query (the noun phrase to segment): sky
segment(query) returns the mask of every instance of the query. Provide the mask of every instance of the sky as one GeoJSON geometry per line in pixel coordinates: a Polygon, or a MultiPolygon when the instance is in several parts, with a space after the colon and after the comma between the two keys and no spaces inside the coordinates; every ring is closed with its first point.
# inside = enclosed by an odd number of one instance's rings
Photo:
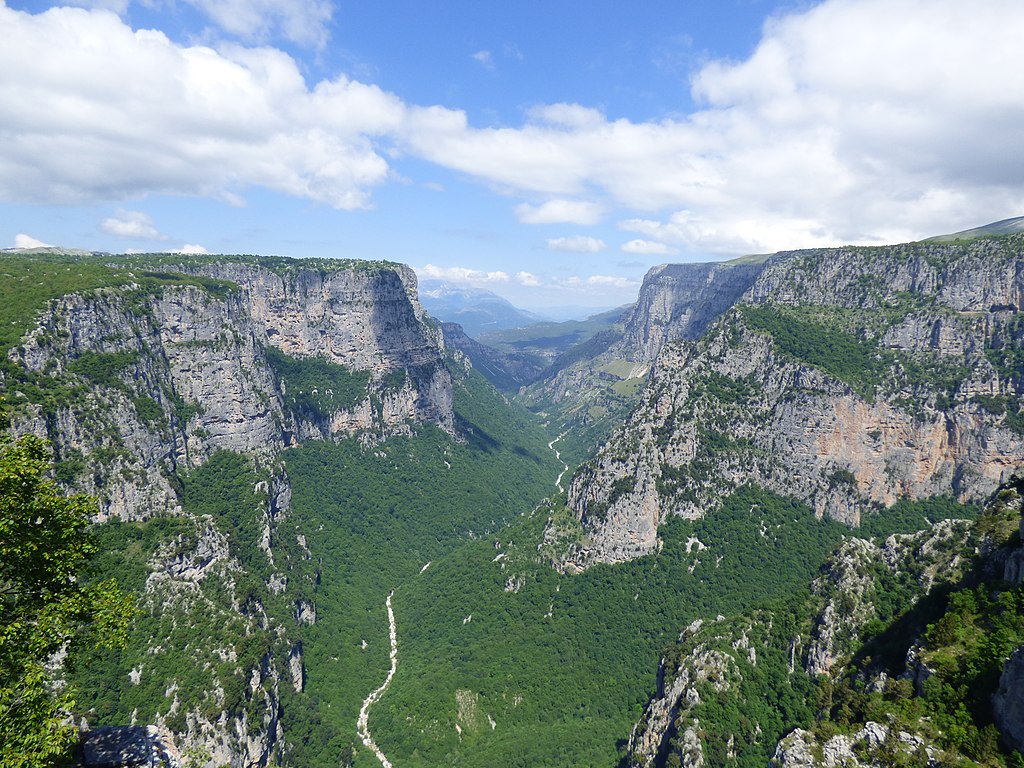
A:
{"type": "Polygon", "coordinates": [[[905,242],[1024,214],[1024,3],[1019,0],[636,0],[543,0],[247,0],[81,0],[71,5],[0,1],[0,248],[48,245],[119,253],[169,251],[379,259],[408,263],[421,275],[485,287],[527,309],[614,307],[634,300],[645,271],[659,263],[705,261],[804,247],[905,242]]]}

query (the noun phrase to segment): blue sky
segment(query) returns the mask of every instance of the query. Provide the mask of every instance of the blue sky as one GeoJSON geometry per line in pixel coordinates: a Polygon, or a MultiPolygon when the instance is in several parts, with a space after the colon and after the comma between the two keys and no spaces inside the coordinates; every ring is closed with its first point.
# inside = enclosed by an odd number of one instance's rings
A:
{"type": "Polygon", "coordinates": [[[529,309],[570,305],[605,307],[632,301],[645,270],[665,261],[703,261],[796,247],[904,241],[1024,214],[1024,3],[1014,0],[831,0],[783,3],[760,0],[613,2],[390,2],[386,0],[99,0],[68,7],[11,0],[0,11],[0,247],[46,244],[116,252],[170,250],[386,259],[410,263],[423,276],[465,281],[494,291],[529,309]]]}

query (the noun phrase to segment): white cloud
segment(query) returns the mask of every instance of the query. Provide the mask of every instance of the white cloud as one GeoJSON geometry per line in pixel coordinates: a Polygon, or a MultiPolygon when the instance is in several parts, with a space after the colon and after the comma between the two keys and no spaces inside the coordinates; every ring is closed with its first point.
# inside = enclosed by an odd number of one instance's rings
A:
{"type": "Polygon", "coordinates": [[[664,243],[641,239],[634,239],[622,244],[621,248],[622,252],[645,255],[677,255],[679,250],[664,243]]]}
{"type": "Polygon", "coordinates": [[[623,291],[635,291],[641,284],[640,280],[617,276],[602,275],[598,274],[584,277],[578,276],[573,276],[562,278],[555,278],[554,282],[562,289],[578,293],[586,293],[608,295],[614,294],[620,296],[623,291]]]}
{"type": "Polygon", "coordinates": [[[424,267],[415,268],[416,273],[422,278],[448,280],[458,282],[483,283],[508,282],[509,278],[508,273],[501,271],[484,271],[461,267],[441,267],[427,263],[424,267]]]}
{"type": "Polygon", "coordinates": [[[15,235],[14,247],[20,249],[25,249],[51,247],[51,245],[24,233],[19,233],[15,235]]]}
{"type": "MultiPolygon", "coordinates": [[[[248,42],[264,43],[276,37],[296,43],[323,48],[329,37],[328,27],[333,15],[333,2],[329,0],[240,0],[184,0],[210,19],[221,30],[248,42]]],[[[112,11],[123,16],[134,0],[68,0],[66,5],[112,11]]],[[[152,6],[154,0],[142,0],[141,4],[152,6]]]]}
{"type": "Polygon", "coordinates": [[[124,14],[133,0],[69,0],[66,5],[105,10],[111,11],[118,14],[124,14]]]}
{"type": "Polygon", "coordinates": [[[254,42],[265,42],[277,36],[293,42],[323,48],[329,37],[328,27],[333,13],[333,4],[327,0],[250,0],[185,0],[205,14],[222,29],[244,40],[254,42]]]}
{"type": "Polygon", "coordinates": [[[492,53],[488,50],[480,50],[471,54],[471,58],[479,63],[485,68],[492,71],[495,69],[492,53]]]}
{"type": "Polygon", "coordinates": [[[600,193],[612,204],[654,214],[666,210],[685,211],[685,227],[673,216],[663,224],[674,228],[678,247],[722,253],[744,253],[805,245],[902,240],[1019,214],[1024,210],[1024,161],[1019,126],[1024,123],[1024,47],[1018,43],[1024,23],[1024,4],[1014,0],[966,4],[958,0],[825,0],[812,8],[780,16],[768,23],[756,51],[744,62],[711,62],[693,77],[693,92],[703,109],[683,118],[640,123],[607,117],[583,105],[549,105],[532,110],[521,128],[471,128],[463,117],[414,112],[410,143],[420,155],[507,189],[559,198],[600,193]]]}
{"type": "Polygon", "coordinates": [[[607,287],[623,289],[631,288],[639,286],[642,282],[637,280],[618,276],[596,275],[592,275],[587,278],[585,282],[589,286],[607,287]]]}
{"type": "Polygon", "coordinates": [[[210,253],[204,246],[197,244],[185,244],[179,249],[172,251],[172,253],[187,255],[204,255],[210,253]]]}
{"type": "Polygon", "coordinates": [[[99,228],[104,232],[119,237],[127,238],[159,240],[167,238],[159,232],[150,216],[143,212],[136,211],[118,210],[115,216],[104,219],[99,228]]]}
{"type": "Polygon", "coordinates": [[[547,245],[549,249],[567,252],[584,253],[594,253],[602,251],[606,248],[606,244],[601,240],[593,237],[585,236],[570,236],[566,237],[553,238],[547,240],[547,245]]]}
{"type": "MultiPolygon", "coordinates": [[[[116,202],[154,193],[200,195],[238,201],[254,185],[344,209],[366,207],[373,188],[397,177],[385,158],[423,158],[533,202],[518,209],[520,218],[578,223],[594,213],[566,207],[572,200],[599,200],[605,210],[630,209],[629,231],[666,247],[726,254],[845,242],[895,241],[953,230],[1024,212],[1024,159],[1020,127],[1024,122],[1024,4],[1016,0],[826,0],[768,22],[756,50],[745,61],[711,61],[692,77],[692,90],[702,107],[691,115],[643,122],[612,118],[586,105],[565,103],[535,106],[520,126],[475,128],[462,110],[407,105],[394,95],[343,76],[307,85],[294,59],[272,48],[179,46],[158,31],[133,31],[113,13],[60,7],[35,16],[0,6],[0,108],[7,138],[0,145],[0,199],[24,202],[116,202]]],[[[330,16],[330,2],[190,0],[243,39],[266,39],[272,24],[292,40],[322,41],[330,16]]]]}
{"type": "Polygon", "coordinates": [[[369,189],[388,180],[390,169],[374,143],[397,132],[406,108],[393,94],[340,76],[308,88],[293,58],[271,48],[179,46],[157,31],[131,29],[112,13],[58,7],[33,16],[0,5],[0,107],[8,137],[0,146],[0,199],[39,202],[89,202],[127,199],[150,193],[204,195],[234,200],[249,187],[260,186],[345,209],[367,206],[369,189]]]}
{"type": "Polygon", "coordinates": [[[528,287],[539,287],[541,283],[540,279],[534,274],[525,271],[521,271],[515,274],[515,281],[519,284],[528,287]]]}
{"type": "Polygon", "coordinates": [[[601,220],[602,209],[599,204],[591,202],[559,199],[552,199],[538,206],[523,204],[516,207],[516,213],[520,222],[528,224],[559,224],[563,223],[576,224],[587,226],[596,224],[601,220]]]}

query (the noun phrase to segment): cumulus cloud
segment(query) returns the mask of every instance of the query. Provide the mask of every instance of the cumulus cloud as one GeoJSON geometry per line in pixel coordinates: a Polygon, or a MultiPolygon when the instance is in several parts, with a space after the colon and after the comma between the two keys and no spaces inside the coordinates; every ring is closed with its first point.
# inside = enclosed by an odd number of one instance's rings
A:
{"type": "Polygon", "coordinates": [[[394,95],[342,76],[307,87],[294,59],[272,48],[179,46],[155,30],[134,31],[112,13],[60,7],[35,16],[0,6],[0,106],[9,138],[0,144],[0,198],[38,202],[89,202],[126,199],[150,193],[171,193],[235,198],[253,185],[347,209],[367,206],[369,190],[389,179],[389,167],[374,142],[397,132],[406,108],[394,95]]]}
{"type": "Polygon", "coordinates": [[[328,26],[333,14],[333,4],[328,0],[304,0],[300,3],[293,0],[185,0],[205,14],[222,29],[247,41],[264,42],[278,35],[295,43],[324,47],[328,38],[328,26]]]}
{"type": "Polygon", "coordinates": [[[461,267],[441,267],[430,264],[414,269],[421,278],[449,280],[457,282],[484,283],[508,282],[510,276],[504,271],[484,271],[461,267]]]}
{"type": "Polygon", "coordinates": [[[564,289],[579,293],[584,292],[598,292],[604,294],[618,292],[625,290],[630,291],[634,290],[640,285],[641,281],[625,277],[604,275],[597,274],[584,277],[574,275],[566,278],[556,278],[554,282],[564,289]]]}
{"type": "Polygon", "coordinates": [[[187,255],[204,255],[210,253],[204,246],[197,244],[185,244],[180,248],[172,251],[171,253],[187,255]]]}
{"type": "Polygon", "coordinates": [[[471,54],[471,58],[480,64],[486,69],[494,71],[495,67],[492,53],[488,50],[480,50],[471,54]]]}
{"type": "Polygon", "coordinates": [[[683,118],[642,123],[610,118],[584,105],[549,105],[532,110],[523,126],[474,129],[461,117],[416,114],[424,128],[410,139],[420,155],[504,187],[560,199],[598,190],[615,205],[653,213],[670,209],[681,213],[662,220],[680,247],[722,253],[740,253],[798,246],[907,239],[1019,213],[1024,209],[1024,158],[1018,126],[1024,121],[1024,49],[1017,40],[1024,23],[1024,4],[1011,0],[967,4],[954,0],[827,0],[809,9],[777,17],[767,24],[757,50],[743,62],[710,62],[694,75],[692,89],[702,109],[683,118]]]}
{"type": "Polygon", "coordinates": [[[69,0],[66,5],[100,9],[114,12],[123,15],[131,4],[132,0],[69,0]]]}
{"type": "Polygon", "coordinates": [[[547,245],[549,249],[566,252],[585,253],[594,253],[602,251],[606,248],[606,244],[600,239],[588,236],[568,236],[566,237],[553,238],[547,240],[547,245]]]}
{"type": "Polygon", "coordinates": [[[539,287],[541,283],[540,279],[535,275],[529,272],[521,271],[515,274],[515,281],[519,284],[528,287],[539,287]]]}
{"type": "Polygon", "coordinates": [[[640,281],[620,276],[592,275],[587,278],[585,282],[588,286],[603,287],[609,287],[623,289],[636,287],[640,285],[640,281]]]}
{"type": "Polygon", "coordinates": [[[20,249],[25,249],[51,247],[51,245],[35,238],[27,234],[19,233],[15,235],[14,247],[20,249]]]}
{"type": "Polygon", "coordinates": [[[634,239],[620,245],[622,252],[646,255],[677,255],[679,250],[664,243],[641,239],[634,239]]]}
{"type": "Polygon", "coordinates": [[[538,206],[523,204],[516,207],[516,214],[520,222],[528,224],[577,224],[587,226],[596,224],[601,220],[602,209],[600,205],[592,202],[558,199],[552,199],[538,206]]]}
{"type": "Polygon", "coordinates": [[[127,238],[159,240],[166,239],[155,226],[151,217],[147,213],[136,211],[118,210],[115,216],[104,219],[100,225],[100,229],[104,232],[119,237],[127,238]]]}
{"type": "MultiPolygon", "coordinates": [[[[89,202],[132,199],[150,193],[202,195],[237,201],[254,185],[348,210],[368,206],[372,189],[398,176],[388,164],[410,156],[454,170],[502,192],[532,201],[516,210],[522,221],[588,223],[598,214],[572,201],[599,200],[605,210],[631,210],[626,230],[668,248],[726,254],[845,242],[894,241],[954,230],[1024,212],[1024,47],[1019,44],[1024,5],[1017,0],[826,0],[770,20],[755,51],[744,61],[710,61],[691,77],[698,112],[670,119],[633,122],[577,103],[538,105],[516,126],[474,128],[463,110],[406,104],[395,95],[343,76],[307,85],[294,59],[272,48],[180,46],[158,31],[132,30],[113,13],[60,7],[35,16],[0,6],[0,108],[8,138],[0,144],[0,198],[24,202],[89,202]]],[[[270,34],[245,13],[251,8],[296,39],[318,40],[329,19],[330,4],[259,0],[191,0],[246,41],[270,34]]]]}

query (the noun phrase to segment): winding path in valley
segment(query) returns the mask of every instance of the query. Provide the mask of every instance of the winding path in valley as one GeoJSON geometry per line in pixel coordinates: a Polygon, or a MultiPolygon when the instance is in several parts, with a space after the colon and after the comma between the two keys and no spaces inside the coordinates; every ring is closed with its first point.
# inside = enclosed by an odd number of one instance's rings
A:
{"type": "Polygon", "coordinates": [[[368,727],[369,708],[380,699],[389,687],[397,670],[397,637],[396,624],[392,604],[393,590],[386,599],[386,606],[389,623],[390,651],[390,670],[384,682],[364,699],[357,720],[357,732],[365,746],[374,753],[384,768],[393,768],[392,764],[377,745],[373,739],[368,727]]]}
{"type": "MultiPolygon", "coordinates": [[[[397,632],[392,600],[394,592],[392,591],[385,600],[389,624],[390,652],[390,669],[384,682],[370,693],[363,701],[357,720],[357,732],[365,747],[375,754],[383,768],[394,768],[392,764],[373,739],[368,727],[369,710],[387,691],[396,673],[398,664],[397,651],[397,632]]],[[[569,430],[566,430],[548,444],[548,448],[554,452],[557,460],[563,462],[563,468],[555,483],[559,491],[563,493],[562,479],[570,468],[561,458],[560,452],[554,445],[562,440],[569,430]]],[[[419,572],[423,573],[430,565],[429,561],[419,572]]]]}
{"type": "Polygon", "coordinates": [[[565,492],[561,482],[569,467],[561,458],[560,452],[554,447],[555,443],[560,442],[569,430],[566,430],[548,444],[548,448],[554,452],[557,460],[563,462],[563,469],[556,480],[556,486],[560,492],[565,492]]]}

